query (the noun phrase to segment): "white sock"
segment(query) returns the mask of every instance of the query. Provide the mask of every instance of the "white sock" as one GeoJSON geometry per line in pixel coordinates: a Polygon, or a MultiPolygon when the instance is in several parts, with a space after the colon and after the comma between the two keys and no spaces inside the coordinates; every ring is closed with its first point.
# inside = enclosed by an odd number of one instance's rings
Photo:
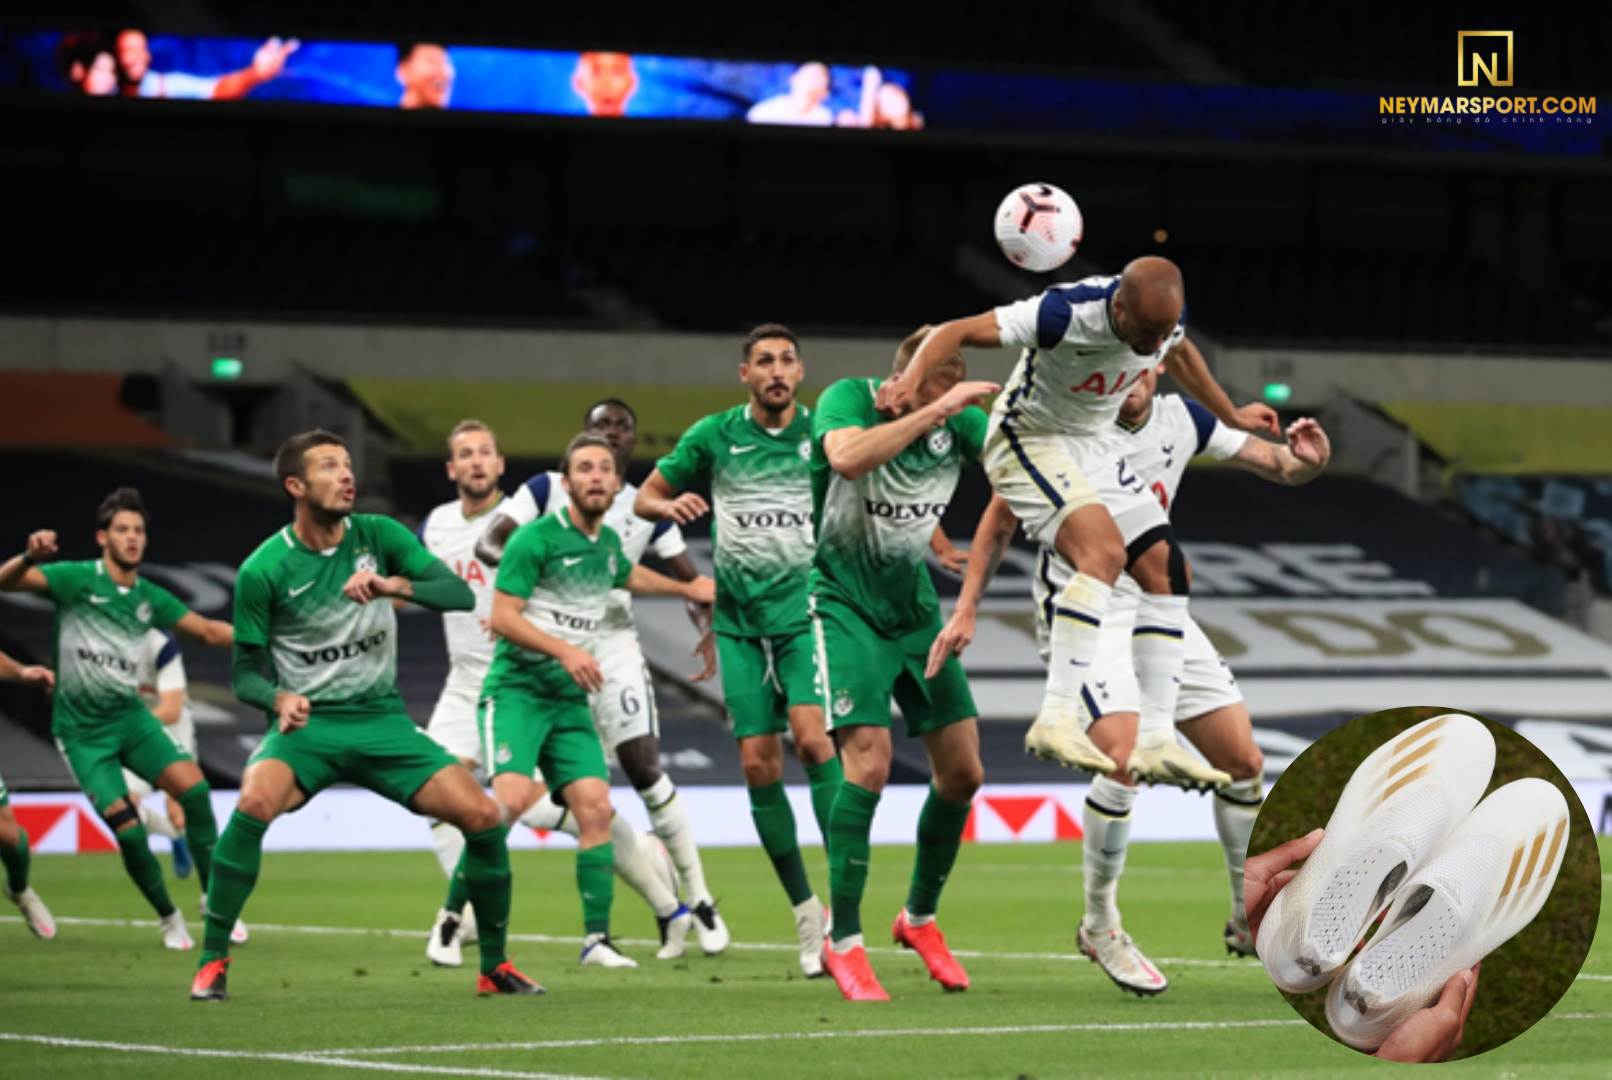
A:
{"type": "Polygon", "coordinates": [[[683,885],[684,892],[691,906],[712,900],[705,881],[703,868],[688,819],[678,798],[675,786],[669,777],[663,775],[655,784],[638,792],[649,812],[654,830],[668,849],[683,885]]]}
{"type": "Polygon", "coordinates": [[[143,803],[138,806],[138,816],[142,825],[150,835],[162,836],[172,841],[180,838],[180,834],[169,819],[143,803]]]}
{"type": "Polygon", "coordinates": [[[1119,924],[1120,918],[1115,901],[1116,886],[1125,866],[1132,809],[1137,790],[1100,775],[1092,783],[1083,811],[1083,870],[1086,904],[1085,922],[1092,930],[1107,929],[1119,924]]]}
{"type": "Polygon", "coordinates": [[[434,851],[444,874],[451,879],[457,869],[465,847],[464,836],[458,828],[446,822],[431,820],[431,834],[434,851]]]}
{"type": "Polygon", "coordinates": [[[1097,648],[1101,624],[1108,607],[1112,590],[1110,586],[1085,574],[1077,573],[1055,599],[1050,636],[1050,651],[1045,706],[1075,707],[1097,648]]]}
{"type": "Polygon", "coordinates": [[[619,877],[648,903],[658,918],[669,918],[682,906],[677,896],[656,872],[652,860],[659,855],[651,849],[650,841],[641,835],[619,813],[612,818],[611,831],[615,870],[619,877]]]}
{"type": "Polygon", "coordinates": [[[1224,851],[1232,898],[1232,919],[1240,926],[1247,926],[1247,919],[1244,901],[1244,871],[1247,848],[1252,829],[1263,799],[1262,778],[1239,780],[1215,792],[1214,805],[1214,821],[1224,851]]]}
{"type": "Polygon", "coordinates": [[[837,954],[844,955],[855,949],[864,947],[864,936],[860,934],[855,934],[836,941],[828,938],[828,947],[837,954]]]}
{"type": "Polygon", "coordinates": [[[906,924],[915,928],[924,926],[934,921],[934,915],[915,916],[909,911],[904,912],[906,924]]]}
{"type": "Polygon", "coordinates": [[[518,819],[521,824],[539,831],[552,832],[562,832],[573,837],[580,837],[580,828],[574,815],[565,807],[561,806],[554,801],[552,792],[547,792],[518,819]]]}
{"type": "Polygon", "coordinates": [[[1187,618],[1188,597],[1143,594],[1139,603],[1132,638],[1132,648],[1140,699],[1139,733],[1164,732],[1173,735],[1176,707],[1184,658],[1184,630],[1187,618]]]}

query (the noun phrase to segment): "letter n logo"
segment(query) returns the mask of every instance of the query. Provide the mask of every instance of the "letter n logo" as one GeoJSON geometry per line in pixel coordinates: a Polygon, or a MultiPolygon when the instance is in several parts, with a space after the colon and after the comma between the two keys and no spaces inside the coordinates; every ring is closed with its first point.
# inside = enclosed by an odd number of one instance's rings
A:
{"type": "Polygon", "coordinates": [[[1502,87],[1513,86],[1513,31],[1458,31],[1458,86],[1479,86],[1480,73],[1491,86],[1502,87]],[[1498,51],[1503,40],[1504,60],[1502,65],[1498,51]]]}

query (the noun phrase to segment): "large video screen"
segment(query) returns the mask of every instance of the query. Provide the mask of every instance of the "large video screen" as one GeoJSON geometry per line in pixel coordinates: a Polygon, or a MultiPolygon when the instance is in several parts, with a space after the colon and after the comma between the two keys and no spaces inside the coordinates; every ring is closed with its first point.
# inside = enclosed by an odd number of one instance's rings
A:
{"type": "Polygon", "coordinates": [[[189,37],[127,31],[0,33],[0,91],[146,99],[240,100],[384,108],[853,128],[1081,137],[1088,139],[1267,144],[1454,152],[1598,155],[1609,150],[1593,98],[1395,97],[1392,87],[1373,93],[1234,86],[1212,87],[929,69],[836,65],[806,56],[790,62],[704,59],[602,51],[554,51],[415,42],[393,44],[189,37]]]}

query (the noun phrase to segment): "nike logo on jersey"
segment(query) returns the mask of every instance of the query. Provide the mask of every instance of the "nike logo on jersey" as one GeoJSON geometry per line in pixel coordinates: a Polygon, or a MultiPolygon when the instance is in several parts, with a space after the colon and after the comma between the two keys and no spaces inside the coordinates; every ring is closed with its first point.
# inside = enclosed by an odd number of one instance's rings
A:
{"type": "Polygon", "coordinates": [[[289,597],[294,599],[302,593],[311,588],[314,583],[310,582],[298,587],[289,590],[289,597]]]}
{"type": "Polygon", "coordinates": [[[745,447],[735,446],[730,446],[730,454],[737,455],[749,452],[758,448],[756,445],[743,446],[745,447]]]}
{"type": "Polygon", "coordinates": [[[1173,454],[1173,445],[1161,445],[1161,449],[1164,454],[1168,456],[1173,454]]]}
{"type": "Polygon", "coordinates": [[[96,604],[105,604],[111,602],[111,598],[95,595],[91,595],[89,598],[91,603],[96,604]]]}
{"type": "Polygon", "coordinates": [[[569,567],[576,565],[583,561],[584,557],[577,557],[573,558],[566,558],[562,560],[564,566],[569,567]]]}

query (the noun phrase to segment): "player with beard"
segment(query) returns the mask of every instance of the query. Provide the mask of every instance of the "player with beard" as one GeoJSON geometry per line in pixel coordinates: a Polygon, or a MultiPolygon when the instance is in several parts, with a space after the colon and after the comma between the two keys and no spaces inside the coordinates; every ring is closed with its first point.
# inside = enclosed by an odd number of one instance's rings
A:
{"type": "MultiPolygon", "coordinates": [[[[187,839],[204,895],[210,883],[217,832],[208,785],[193,757],[177,745],[141,699],[138,678],[140,654],[151,629],[171,629],[189,639],[225,649],[233,642],[231,625],[192,613],[172,593],[139,575],[147,543],[147,515],[138,491],[122,487],[102,501],[98,511],[96,539],[103,551],[99,560],[43,564],[58,554],[57,535],[52,531],[37,531],[28,538],[26,551],[0,567],[0,591],[38,593],[55,604],[56,689],[53,706],[53,735],[77,782],[115,834],[127,873],[159,916],[165,947],[181,951],[194,947],[181,913],[170,899],[162,874],[125,783],[124,769],[160,789],[184,809],[187,839]]],[[[233,916],[223,930],[226,938],[236,928],[233,916]]]]}
{"type": "MultiPolygon", "coordinates": [[[[589,698],[595,722],[607,753],[615,756],[648,810],[653,829],[668,850],[681,881],[702,951],[711,956],[723,952],[730,937],[707,884],[692,830],[674,784],[661,767],[658,721],[653,686],[639,643],[628,591],[614,591],[594,647],[605,681],[589,698]]],[[[636,445],[636,416],[630,406],[616,398],[594,404],[584,416],[584,432],[604,440],[614,453],[619,490],[606,515],[606,523],[619,538],[626,558],[635,565],[651,549],[666,563],[676,579],[689,583],[700,577],[675,521],[647,521],[633,511],[638,488],[625,480],[626,471],[636,445]]],[[[547,516],[569,503],[560,473],[548,472],[531,477],[508,501],[508,508],[493,521],[476,553],[485,563],[498,565],[505,542],[519,524],[547,516]]],[[[695,682],[713,677],[717,669],[710,606],[689,604],[687,610],[700,636],[696,652],[704,662],[695,682]]],[[[546,805],[555,828],[564,809],[545,799],[534,808],[540,817],[546,805]]]]}
{"type": "Polygon", "coordinates": [[[409,600],[435,611],[470,611],[475,595],[405,528],[388,517],[353,513],[356,485],[348,452],[338,435],[316,430],[287,439],[275,455],[275,471],[295,507],[294,521],[264,542],[240,568],[235,589],[236,641],[232,683],[237,698],[273,717],[274,724],[249,761],[236,809],[218,846],[216,875],[209,890],[206,944],[191,992],[192,1000],[227,1001],[228,930],[257,884],[265,834],[277,816],[297,810],[324,789],[340,781],[361,786],[425,816],[451,822],[465,833],[464,885],[480,913],[481,972],[476,990],[483,994],[535,994],[543,990],[515,969],[504,953],[512,889],[505,829],[498,808],[466,769],[410,720],[396,686],[397,618],[391,599],[409,600]]]}
{"type": "MultiPolygon", "coordinates": [[[[589,699],[606,687],[605,663],[598,659],[600,630],[619,589],[640,595],[678,596],[707,605],[714,599],[714,585],[708,577],[680,583],[639,566],[623,552],[620,536],[606,522],[620,489],[615,452],[604,438],[584,433],[571,440],[558,473],[568,502],[553,513],[520,527],[510,538],[497,577],[490,625],[500,638],[482,692],[478,715],[495,795],[508,822],[529,811],[542,792],[533,775],[540,767],[560,802],[581,825],[575,877],[583,903],[585,933],[580,963],[612,967],[637,966],[617,950],[608,935],[613,897],[611,819],[607,766],[589,699]]],[[[451,890],[447,910],[462,906],[463,897],[451,890]]]]}
{"type": "MultiPolygon", "coordinates": [[[[495,640],[489,629],[494,592],[493,571],[476,557],[475,547],[493,513],[508,502],[499,487],[505,464],[492,429],[478,420],[468,419],[455,426],[448,439],[447,475],[456,485],[458,498],[435,508],[425,518],[419,534],[426,547],[469,585],[477,600],[473,611],[444,613],[443,625],[450,663],[448,678],[427,727],[428,733],[467,768],[490,770],[493,763],[484,760],[476,713],[482,685],[493,659],[495,640]]],[[[612,818],[611,831],[616,872],[648,901],[660,923],[663,941],[660,959],[674,959],[683,955],[685,938],[692,928],[692,916],[677,897],[668,867],[663,878],[655,867],[666,867],[665,858],[620,815],[612,818]]],[[[429,941],[427,955],[438,966],[461,967],[463,945],[474,938],[473,908],[462,912],[440,911],[429,941]]],[[[432,821],[433,844],[444,873],[452,878],[465,849],[463,834],[449,822],[432,821]]],[[[535,829],[561,831],[576,838],[581,832],[575,815],[561,811],[556,823],[552,799],[540,799],[543,805],[527,811],[521,822],[535,829]]]]}

